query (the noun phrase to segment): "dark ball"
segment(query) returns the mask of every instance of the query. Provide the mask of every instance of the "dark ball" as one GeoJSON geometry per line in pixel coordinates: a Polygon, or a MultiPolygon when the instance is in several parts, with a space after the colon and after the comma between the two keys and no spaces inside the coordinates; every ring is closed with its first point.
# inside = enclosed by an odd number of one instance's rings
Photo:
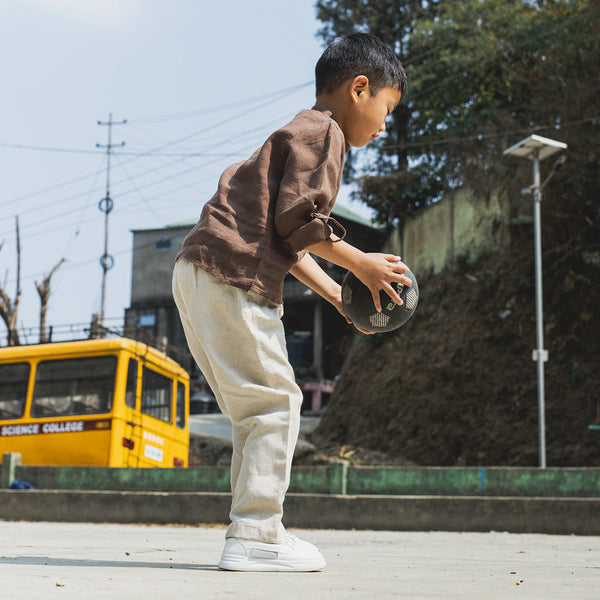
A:
{"type": "Polygon", "coordinates": [[[386,332],[394,330],[406,323],[413,315],[417,305],[419,296],[418,284],[412,272],[409,268],[404,275],[412,280],[412,286],[407,286],[401,283],[393,282],[393,286],[405,304],[399,305],[395,304],[384,291],[380,292],[382,311],[377,312],[369,289],[351,272],[347,273],[342,284],[342,302],[347,316],[357,325],[365,330],[373,332],[386,332]]]}

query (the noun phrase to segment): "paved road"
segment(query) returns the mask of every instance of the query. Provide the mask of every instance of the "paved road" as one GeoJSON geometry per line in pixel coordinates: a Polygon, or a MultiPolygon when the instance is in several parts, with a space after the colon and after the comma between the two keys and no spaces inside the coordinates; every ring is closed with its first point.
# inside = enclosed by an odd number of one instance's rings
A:
{"type": "Polygon", "coordinates": [[[215,567],[224,541],[224,527],[181,527],[9,522],[0,522],[0,597],[9,600],[93,599],[170,600],[233,598],[244,600],[397,599],[410,600],[499,600],[510,599],[545,600],[597,600],[600,596],[600,537],[521,535],[502,533],[377,532],[312,530],[295,533],[319,545],[329,564],[324,572],[303,574],[222,572],[215,567]]]}
{"type": "Polygon", "coordinates": [[[203,436],[221,438],[221,439],[232,440],[232,430],[231,423],[228,418],[219,413],[217,414],[200,414],[190,415],[189,421],[190,433],[203,436]]]}
{"type": "MultiPolygon", "coordinates": [[[[231,423],[227,417],[220,413],[215,414],[199,414],[191,415],[189,420],[190,432],[193,434],[230,440],[232,439],[232,430],[231,423]]],[[[300,429],[301,436],[311,432],[316,428],[320,420],[320,417],[302,415],[300,429]]]]}

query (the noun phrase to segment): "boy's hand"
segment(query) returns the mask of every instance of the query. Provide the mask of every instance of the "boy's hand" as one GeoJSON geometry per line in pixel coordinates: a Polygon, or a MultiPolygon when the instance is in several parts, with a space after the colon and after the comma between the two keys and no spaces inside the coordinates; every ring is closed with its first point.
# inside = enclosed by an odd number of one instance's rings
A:
{"type": "Polygon", "coordinates": [[[381,311],[380,291],[384,291],[396,303],[401,305],[402,301],[392,286],[392,282],[398,282],[408,286],[412,286],[412,281],[403,275],[408,269],[401,261],[401,257],[396,255],[379,253],[365,253],[332,234],[330,239],[308,246],[308,251],[324,259],[351,271],[367,286],[371,293],[377,312],[381,311]]]}
{"type": "Polygon", "coordinates": [[[408,286],[412,286],[412,281],[404,275],[407,271],[407,267],[401,261],[401,257],[395,255],[378,253],[365,253],[360,263],[353,271],[356,276],[368,287],[371,292],[375,307],[377,312],[381,312],[381,306],[380,291],[384,291],[396,304],[400,305],[404,304],[395,290],[391,283],[398,282],[408,286]]]}
{"type": "MultiPolygon", "coordinates": [[[[312,289],[321,296],[331,303],[346,320],[350,325],[352,322],[345,313],[341,297],[341,286],[332,279],[322,270],[308,252],[290,271],[293,275],[312,289]]],[[[353,324],[361,333],[370,334],[374,332],[367,331],[353,324]]]]}
{"type": "Polygon", "coordinates": [[[339,292],[336,297],[330,299],[331,303],[345,319],[349,324],[353,324],[355,328],[364,334],[370,335],[374,333],[373,331],[369,331],[362,328],[355,324],[347,315],[344,309],[343,304],[341,298],[341,286],[339,286],[339,292]]]}

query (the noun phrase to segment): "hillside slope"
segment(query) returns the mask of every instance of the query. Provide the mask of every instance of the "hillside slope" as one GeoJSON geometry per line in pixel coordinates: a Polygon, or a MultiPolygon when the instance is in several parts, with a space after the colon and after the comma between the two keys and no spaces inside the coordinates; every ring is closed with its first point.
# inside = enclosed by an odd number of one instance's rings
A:
{"type": "MultiPolygon", "coordinates": [[[[535,341],[535,307],[533,245],[527,238],[496,255],[481,258],[474,264],[457,264],[440,275],[418,274],[421,295],[416,314],[410,322],[395,332],[370,336],[353,333],[351,346],[338,382],[313,440],[323,448],[343,448],[350,456],[353,448],[378,453],[378,462],[413,463],[424,465],[538,465],[537,365],[531,360],[535,341]]],[[[600,270],[596,261],[578,251],[550,250],[544,253],[545,345],[550,354],[546,369],[546,427],[547,461],[549,466],[600,465],[600,431],[589,430],[588,425],[600,421],[600,270]]]]}

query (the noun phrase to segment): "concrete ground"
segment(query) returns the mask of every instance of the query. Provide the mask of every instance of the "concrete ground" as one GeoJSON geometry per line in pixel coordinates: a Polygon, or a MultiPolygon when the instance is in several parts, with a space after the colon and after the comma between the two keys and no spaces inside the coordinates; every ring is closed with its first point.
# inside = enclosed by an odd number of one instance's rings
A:
{"type": "Polygon", "coordinates": [[[0,597],[12,600],[85,599],[121,598],[151,600],[233,598],[248,600],[376,598],[463,600],[543,599],[598,600],[600,585],[600,537],[566,536],[497,533],[387,532],[313,530],[294,532],[319,546],[328,561],[328,567],[320,573],[237,573],[219,571],[216,567],[224,540],[225,527],[177,527],[129,525],[8,522],[0,522],[0,597]]]}

